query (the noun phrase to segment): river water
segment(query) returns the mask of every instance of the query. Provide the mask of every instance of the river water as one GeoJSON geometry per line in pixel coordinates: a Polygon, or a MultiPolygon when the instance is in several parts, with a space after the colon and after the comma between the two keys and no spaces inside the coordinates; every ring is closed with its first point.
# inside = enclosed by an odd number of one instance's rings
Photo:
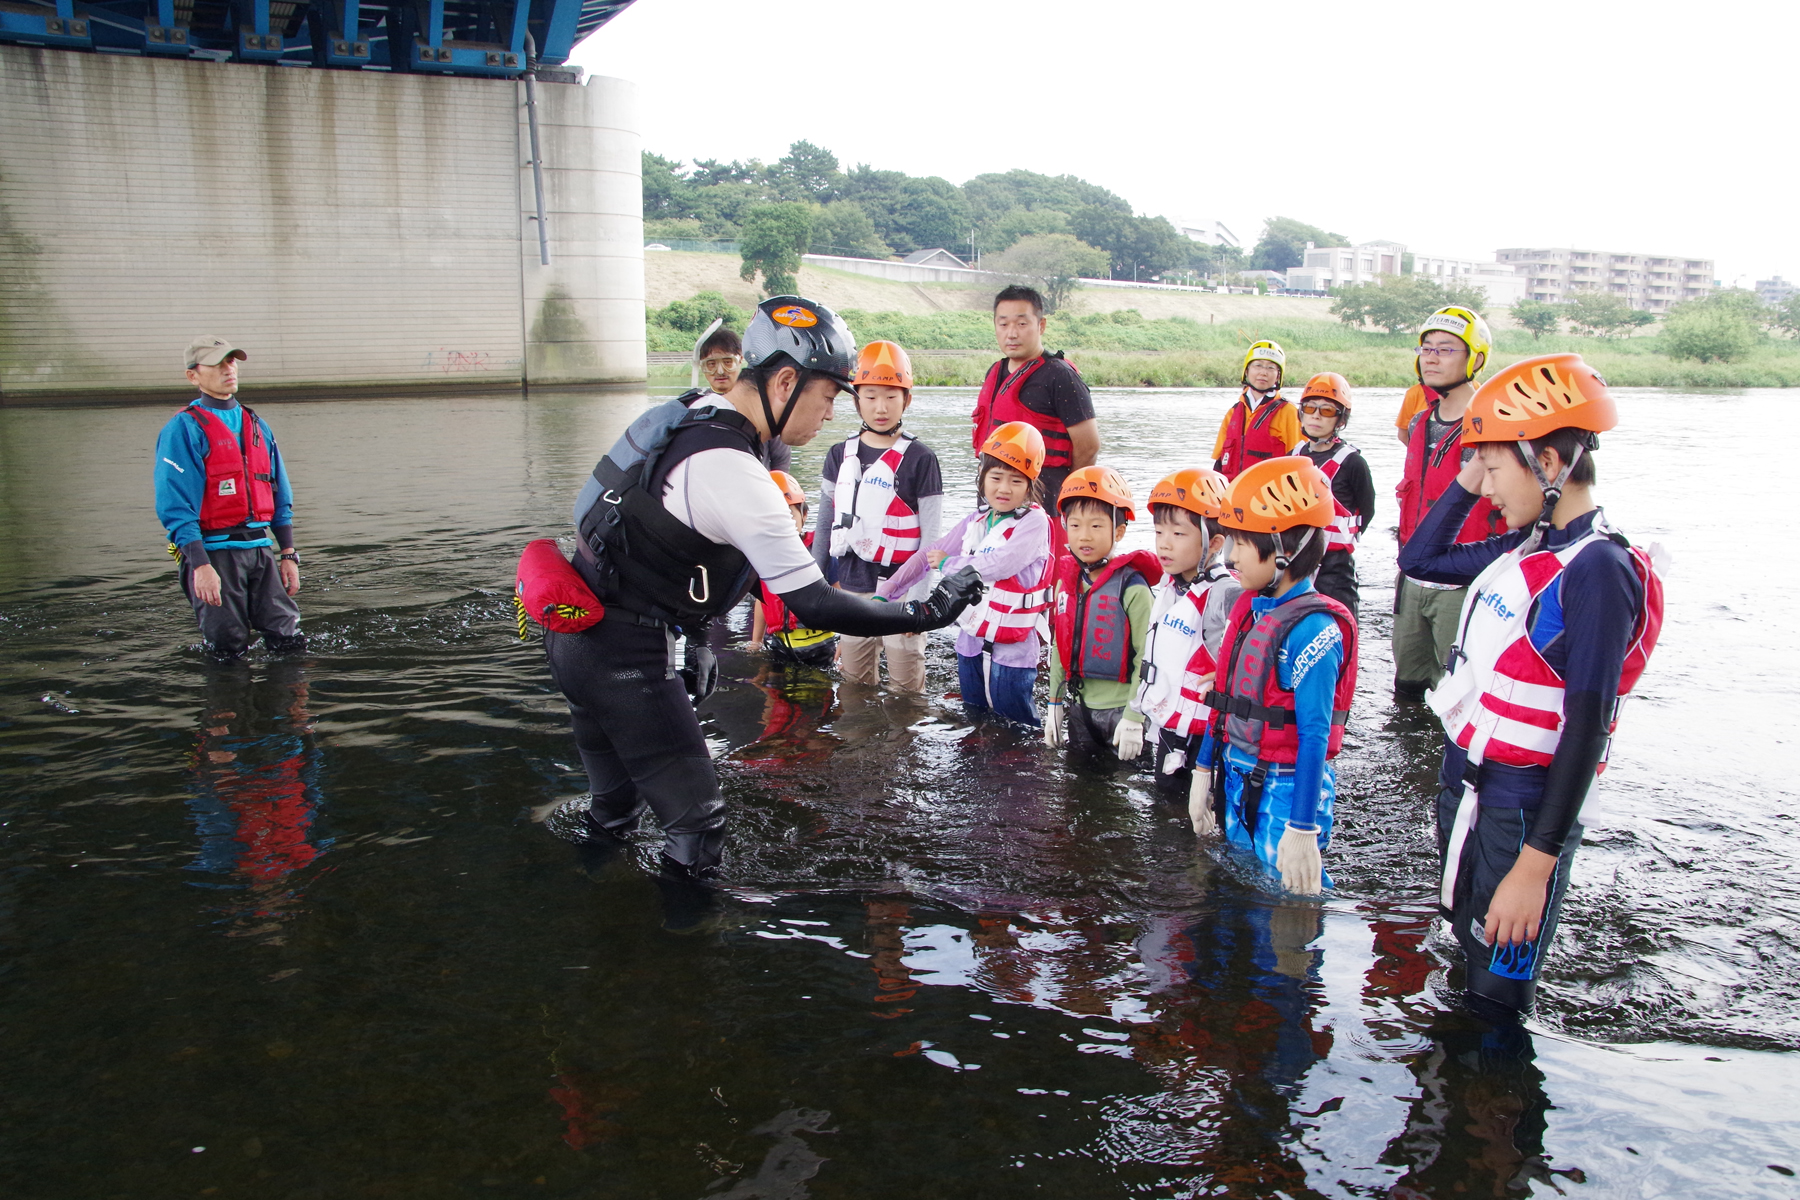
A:
{"type": "MultiPolygon", "coordinates": [[[[705,933],[674,934],[641,858],[598,869],[538,824],[549,805],[585,787],[539,648],[511,630],[511,564],[525,539],[564,533],[575,488],[646,398],[642,393],[267,404],[299,491],[307,654],[218,667],[201,657],[150,507],[149,452],[167,409],[0,410],[0,1178],[9,1197],[492,1196],[743,1198],[938,1196],[1797,1196],[1800,873],[1794,776],[1800,651],[1784,601],[1800,586],[1785,475],[1742,457],[1742,434],[1796,394],[1625,392],[1626,428],[1603,439],[1600,493],[1617,525],[1676,554],[1662,645],[1624,717],[1611,768],[1586,809],[1587,836],[1530,1037],[1501,1043],[1455,1012],[1455,977],[1431,931],[1433,723],[1389,701],[1395,393],[1368,390],[1351,430],[1373,464],[1382,507],[1364,549],[1362,683],[1339,768],[1339,833],[1325,861],[1339,887],[1323,904],[1285,899],[1152,801],[1148,778],[1073,769],[1039,744],[961,719],[949,639],[933,640],[928,702],[774,675],[742,647],[721,653],[728,682],[703,711],[733,814],[727,897],[705,933]]],[[[1105,455],[1142,493],[1166,470],[1203,462],[1226,392],[1099,392],[1105,455]]],[[[969,497],[966,391],[924,391],[909,424],[942,450],[949,493],[969,497]]],[[[850,430],[843,411],[795,471],[814,490],[824,446],[850,430]]]]}

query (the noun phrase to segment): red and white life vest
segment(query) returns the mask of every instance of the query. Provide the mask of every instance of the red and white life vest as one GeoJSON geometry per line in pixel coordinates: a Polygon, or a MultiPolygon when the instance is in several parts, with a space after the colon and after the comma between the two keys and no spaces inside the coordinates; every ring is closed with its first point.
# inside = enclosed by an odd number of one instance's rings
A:
{"type": "Polygon", "coordinates": [[[979,602],[964,611],[958,619],[959,629],[984,642],[1007,644],[1023,642],[1036,633],[1042,614],[1048,609],[1053,579],[1054,558],[1049,552],[1047,532],[1048,518],[1039,505],[1032,504],[1015,518],[998,522],[990,528],[981,520],[970,520],[963,532],[962,556],[976,558],[975,567],[980,571],[979,555],[996,552],[1031,522],[1041,522],[1046,528],[1046,553],[1042,566],[988,584],[979,602]]]}
{"type": "Polygon", "coordinates": [[[193,417],[208,439],[206,484],[198,520],[202,532],[239,527],[251,521],[270,522],[274,514],[274,480],[271,456],[258,417],[246,407],[242,407],[240,435],[235,436],[220,417],[196,401],[183,410],[193,417]]]}
{"type": "MultiPolygon", "coordinates": [[[[1359,543],[1361,530],[1361,515],[1350,511],[1333,491],[1334,518],[1326,533],[1326,551],[1343,550],[1354,553],[1359,543]]],[[[1332,456],[1317,465],[1328,480],[1334,483],[1336,474],[1350,455],[1358,452],[1355,445],[1339,440],[1332,456]]],[[[1307,454],[1311,445],[1310,440],[1304,439],[1293,446],[1292,453],[1298,455],[1307,454]]]]}
{"type": "Polygon", "coordinates": [[[1341,603],[1314,590],[1272,607],[1259,616],[1252,612],[1253,594],[1245,592],[1234,607],[1221,646],[1226,668],[1209,700],[1220,713],[1223,732],[1234,748],[1255,756],[1259,761],[1290,765],[1298,761],[1299,731],[1295,716],[1295,692],[1280,686],[1278,660],[1284,642],[1300,620],[1313,613],[1325,612],[1337,622],[1343,643],[1342,664],[1334,692],[1326,758],[1334,758],[1341,748],[1345,725],[1355,690],[1358,657],[1356,620],[1341,603]]]}
{"type": "MultiPolygon", "coordinates": [[[[1598,515],[1591,533],[1560,550],[1541,550],[1521,557],[1516,550],[1495,561],[1475,580],[1465,598],[1456,649],[1451,655],[1452,669],[1427,698],[1452,740],[1466,751],[1472,767],[1488,761],[1514,766],[1549,766],[1559,743],[1564,719],[1564,682],[1532,644],[1528,622],[1535,600],[1553,586],[1582,549],[1614,533],[1598,515]]],[[[1629,694],[1643,671],[1659,635],[1663,611],[1663,584],[1650,553],[1632,546],[1628,551],[1643,586],[1643,605],[1623,664],[1611,727],[1616,727],[1617,705],[1629,694]]]]}
{"type": "Polygon", "coordinates": [[[1127,683],[1136,664],[1124,596],[1127,590],[1135,583],[1158,584],[1163,574],[1159,560],[1147,551],[1138,550],[1114,557],[1093,570],[1087,591],[1080,590],[1082,564],[1071,555],[1063,555],[1056,562],[1053,622],[1053,636],[1065,680],[1082,678],[1127,683]]]}
{"type": "Polygon", "coordinates": [[[1287,403],[1278,390],[1252,407],[1251,393],[1246,389],[1227,415],[1226,437],[1216,468],[1230,480],[1256,462],[1286,455],[1289,449],[1281,440],[1274,427],[1275,417],[1287,403]]]}
{"type": "Polygon", "coordinates": [[[900,497],[896,484],[900,464],[917,439],[905,433],[865,469],[858,454],[861,432],[845,441],[834,493],[835,524],[831,531],[830,552],[835,559],[852,553],[865,561],[884,566],[900,566],[920,549],[922,534],[919,514],[900,497]]]}
{"type": "Polygon", "coordinates": [[[1166,725],[1181,735],[1191,736],[1202,732],[1215,715],[1207,703],[1215,684],[1216,660],[1203,641],[1196,644],[1182,675],[1179,694],[1175,707],[1175,721],[1166,725]]]}
{"type": "MultiPolygon", "coordinates": [[[[1203,695],[1188,700],[1185,675],[1198,650],[1203,654],[1202,623],[1208,595],[1218,582],[1231,583],[1231,576],[1221,571],[1219,581],[1200,577],[1183,593],[1176,594],[1172,580],[1165,580],[1155,591],[1151,628],[1146,638],[1144,668],[1135,706],[1155,727],[1167,728],[1183,736],[1201,732],[1207,720],[1203,695]]],[[[1211,672],[1211,656],[1206,654],[1203,674],[1211,672]]]]}

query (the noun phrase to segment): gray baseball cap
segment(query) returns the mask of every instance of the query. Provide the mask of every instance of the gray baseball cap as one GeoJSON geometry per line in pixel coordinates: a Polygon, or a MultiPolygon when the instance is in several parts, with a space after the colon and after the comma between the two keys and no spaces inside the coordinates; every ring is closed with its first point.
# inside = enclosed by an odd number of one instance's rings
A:
{"type": "Polygon", "coordinates": [[[184,359],[184,368],[191,368],[198,365],[215,366],[232,357],[247,361],[247,354],[228,340],[212,335],[200,335],[189,344],[184,359]]]}

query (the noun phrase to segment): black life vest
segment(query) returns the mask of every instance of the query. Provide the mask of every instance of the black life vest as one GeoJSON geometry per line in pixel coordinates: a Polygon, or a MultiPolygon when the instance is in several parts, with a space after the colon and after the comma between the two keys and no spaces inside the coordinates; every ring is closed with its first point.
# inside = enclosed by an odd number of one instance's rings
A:
{"type": "Polygon", "coordinates": [[[663,489],[673,468],[700,451],[721,448],[737,449],[760,459],[756,427],[734,410],[704,405],[689,409],[675,400],[641,415],[592,471],[599,492],[589,510],[578,515],[577,572],[609,610],[615,609],[681,629],[697,627],[737,604],[756,581],[748,559],[736,546],[717,544],[676,519],[663,504],[663,489]]]}

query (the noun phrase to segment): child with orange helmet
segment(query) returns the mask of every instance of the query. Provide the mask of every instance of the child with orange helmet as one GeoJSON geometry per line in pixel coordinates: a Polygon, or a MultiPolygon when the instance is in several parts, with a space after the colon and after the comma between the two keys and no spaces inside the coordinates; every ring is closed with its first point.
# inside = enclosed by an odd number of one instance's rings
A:
{"type": "MultiPolygon", "coordinates": [[[[757,595],[752,599],[753,613],[751,644],[764,647],[772,664],[795,664],[826,671],[835,664],[839,635],[832,632],[805,628],[775,593],[759,581],[757,595]]],[[[815,540],[814,532],[805,530],[808,508],[806,494],[792,475],[782,470],[770,471],[771,478],[781,491],[804,543],[810,548],[815,540]]]]}
{"type": "Polygon", "coordinates": [[[1657,547],[1637,550],[1610,523],[1593,498],[1598,434],[1617,425],[1617,406],[1604,380],[1576,354],[1556,354],[1523,360],[1498,373],[1475,393],[1462,417],[1461,440],[1476,450],[1401,550],[1399,567],[1411,577],[1467,589],[1445,678],[1427,699],[1446,730],[1436,815],[1442,868],[1439,905],[1466,956],[1470,1006],[1491,1018],[1528,1013],[1581,838],[1580,810],[1590,787],[1604,769],[1619,705],[1638,680],[1657,641],[1663,611],[1657,547]],[[1509,531],[1477,542],[1459,542],[1465,521],[1482,496],[1496,507],[1509,531]]]}
{"type": "MultiPolygon", "coordinates": [[[[865,598],[873,597],[881,584],[938,537],[943,499],[940,463],[932,448],[903,430],[903,417],[911,402],[913,377],[908,354],[893,341],[872,341],[861,348],[853,376],[860,427],[849,439],[828,449],[823,465],[819,535],[813,547],[815,559],[834,586],[865,598]]],[[[838,662],[845,680],[878,687],[882,654],[887,658],[889,687],[916,695],[925,689],[924,635],[898,634],[882,638],[842,637],[838,662]]],[[[893,597],[902,601],[924,598],[930,580],[921,576],[912,593],[893,597]]]]}
{"type": "Polygon", "coordinates": [[[1352,394],[1348,381],[1339,373],[1327,372],[1314,375],[1307,383],[1300,402],[1302,440],[1293,445],[1292,453],[1310,458],[1330,481],[1335,507],[1334,521],[1328,529],[1325,555],[1315,578],[1315,588],[1343,604],[1355,616],[1359,608],[1359,582],[1355,557],[1362,532],[1370,526],[1375,508],[1375,491],[1369,466],[1357,448],[1339,436],[1351,416],[1352,394]]]}
{"type": "Polygon", "coordinates": [[[1229,486],[1222,474],[1204,467],[1179,470],[1158,483],[1150,492],[1149,505],[1155,529],[1156,556],[1166,575],[1152,590],[1151,626],[1146,641],[1142,679],[1135,706],[1156,733],[1152,759],[1157,766],[1156,781],[1159,790],[1184,798],[1191,784],[1190,767],[1209,717],[1203,694],[1183,686],[1186,669],[1198,658],[1207,677],[1239,588],[1219,557],[1226,541],[1219,523],[1229,486]]]}
{"type": "Polygon", "coordinates": [[[1037,499],[1046,445],[1039,430],[1025,422],[1010,422],[996,427],[982,445],[977,477],[981,500],[974,510],[881,585],[880,595],[901,595],[927,577],[931,566],[948,573],[972,566],[987,586],[981,600],[961,614],[956,645],[963,708],[973,720],[993,715],[1036,729],[1039,724],[1033,697],[1040,647],[1039,627],[1049,603],[1052,557],[1050,521],[1037,499]]]}
{"type": "Polygon", "coordinates": [[[1316,465],[1301,455],[1256,463],[1234,481],[1220,522],[1230,531],[1229,558],[1243,588],[1222,642],[1216,681],[1208,700],[1215,713],[1200,759],[1210,769],[1195,769],[1189,809],[1197,834],[1223,832],[1229,841],[1249,849],[1294,892],[1314,895],[1329,884],[1322,871],[1321,850],[1330,843],[1336,779],[1330,761],[1339,752],[1356,679],[1357,624],[1342,604],[1318,592],[1311,579],[1322,558],[1334,508],[1329,483],[1316,465]]]}
{"type": "Polygon", "coordinates": [[[1067,743],[1095,756],[1132,763],[1144,752],[1145,718],[1133,705],[1142,681],[1145,645],[1153,602],[1150,588],[1161,580],[1163,569],[1153,554],[1142,550],[1116,555],[1117,542],[1136,511],[1130,487],[1115,470],[1095,465],[1072,470],[1063,485],[1057,503],[1067,540],[1067,552],[1057,560],[1052,605],[1049,705],[1044,725],[1044,740],[1051,748],[1067,743]]]}

